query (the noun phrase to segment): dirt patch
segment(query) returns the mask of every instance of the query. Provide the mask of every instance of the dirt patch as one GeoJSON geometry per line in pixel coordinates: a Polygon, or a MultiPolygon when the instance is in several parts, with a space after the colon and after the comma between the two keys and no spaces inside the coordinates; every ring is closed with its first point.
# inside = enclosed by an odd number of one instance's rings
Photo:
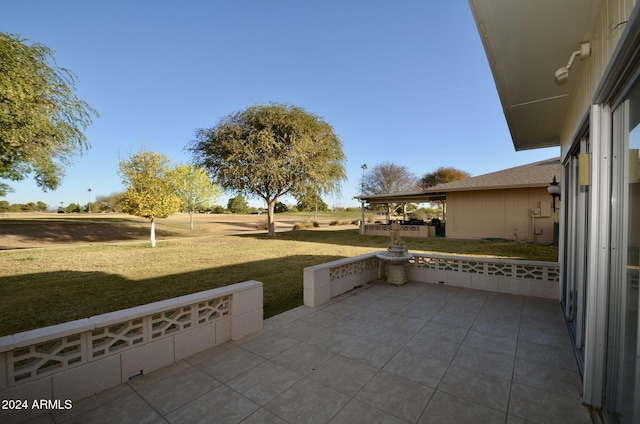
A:
{"type": "MultiPolygon", "coordinates": [[[[0,250],[31,248],[71,244],[85,244],[142,240],[150,238],[150,230],[147,223],[146,227],[140,223],[114,222],[49,222],[43,221],[9,222],[3,221],[0,225],[0,250]]],[[[170,231],[162,230],[157,230],[157,237],[170,237],[178,235],[170,231]]]]}

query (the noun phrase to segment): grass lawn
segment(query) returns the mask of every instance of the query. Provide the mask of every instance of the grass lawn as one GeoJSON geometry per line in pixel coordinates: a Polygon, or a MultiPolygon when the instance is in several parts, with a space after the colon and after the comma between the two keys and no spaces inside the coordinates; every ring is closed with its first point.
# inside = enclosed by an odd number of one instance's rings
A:
{"type": "MultiPolygon", "coordinates": [[[[386,248],[388,241],[387,237],[360,236],[354,226],[279,233],[274,239],[262,234],[211,235],[205,231],[193,231],[189,236],[181,229],[176,238],[160,239],[155,249],[149,247],[148,241],[137,241],[66,245],[39,249],[11,250],[0,251],[0,336],[59,323],[248,280],[258,280],[264,282],[264,301],[265,317],[269,317],[302,304],[302,279],[304,267],[386,248]]],[[[553,261],[557,260],[557,252],[554,248],[507,242],[473,241],[455,241],[437,238],[422,240],[404,239],[410,251],[421,251],[553,261]]],[[[173,236],[172,229],[159,229],[173,236]]],[[[144,229],[149,224],[139,223],[144,229]]],[[[127,221],[123,225],[134,225],[127,221]]]]}

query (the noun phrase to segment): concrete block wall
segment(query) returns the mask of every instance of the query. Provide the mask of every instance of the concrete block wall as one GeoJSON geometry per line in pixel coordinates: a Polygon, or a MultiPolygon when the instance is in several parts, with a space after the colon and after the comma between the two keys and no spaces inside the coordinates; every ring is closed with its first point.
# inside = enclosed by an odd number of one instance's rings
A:
{"type": "Polygon", "coordinates": [[[303,298],[305,306],[316,307],[328,302],[332,299],[357,287],[380,278],[385,274],[381,263],[373,252],[366,254],[305,268],[303,276],[303,298]]]}
{"type": "MultiPolygon", "coordinates": [[[[555,299],[559,299],[560,293],[558,262],[527,261],[457,256],[415,254],[406,268],[407,277],[409,281],[436,283],[489,291],[555,299]]],[[[304,304],[313,308],[329,302],[333,298],[349,291],[356,287],[386,277],[385,265],[375,257],[375,252],[362,255],[305,268],[304,273],[304,304]],[[376,267],[356,266],[366,260],[378,260],[376,267]]]]}
{"type": "MultiPolygon", "coordinates": [[[[20,333],[0,338],[0,399],[26,400],[30,406],[35,401],[44,400],[77,401],[127,381],[135,375],[148,373],[230,340],[235,340],[262,329],[263,315],[263,286],[261,282],[248,281],[241,283],[58,325],[20,333]],[[166,327],[165,332],[158,331],[159,323],[166,327]],[[103,338],[115,341],[107,345],[103,342],[103,338]],[[52,363],[57,365],[48,367],[52,363]]],[[[0,423],[21,422],[46,412],[29,408],[28,410],[0,411],[0,423]]]]}

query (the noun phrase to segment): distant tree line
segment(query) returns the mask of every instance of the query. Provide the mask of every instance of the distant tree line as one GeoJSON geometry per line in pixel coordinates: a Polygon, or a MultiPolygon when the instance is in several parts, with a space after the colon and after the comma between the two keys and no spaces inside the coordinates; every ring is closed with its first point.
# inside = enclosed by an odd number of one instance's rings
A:
{"type": "Polygon", "coordinates": [[[2,200],[0,202],[0,212],[44,212],[48,210],[48,205],[41,201],[35,203],[31,202],[24,204],[17,203],[15,204],[10,204],[8,201],[2,200]]]}
{"type": "MultiPolygon", "coordinates": [[[[95,201],[83,205],[79,203],[71,203],[65,206],[63,205],[57,207],[57,209],[50,209],[48,205],[42,201],[25,203],[27,204],[17,203],[11,204],[5,200],[0,200],[0,212],[39,212],[56,211],[59,213],[118,213],[122,212],[122,192],[118,192],[108,195],[97,195],[95,201]]],[[[261,213],[266,212],[266,208],[260,208],[249,206],[244,196],[238,195],[228,200],[226,207],[217,204],[207,205],[200,205],[195,209],[195,213],[224,214],[228,213],[237,214],[261,213]]],[[[275,213],[292,212],[310,212],[314,210],[315,202],[308,203],[303,199],[298,199],[296,204],[288,205],[282,202],[277,203],[275,209],[275,213]]],[[[317,200],[318,204],[318,211],[326,212],[330,210],[327,204],[318,196],[317,200]]],[[[185,208],[181,208],[180,212],[189,212],[185,208]]],[[[354,208],[347,208],[348,211],[354,208]]],[[[338,209],[345,210],[343,207],[338,209]]]]}

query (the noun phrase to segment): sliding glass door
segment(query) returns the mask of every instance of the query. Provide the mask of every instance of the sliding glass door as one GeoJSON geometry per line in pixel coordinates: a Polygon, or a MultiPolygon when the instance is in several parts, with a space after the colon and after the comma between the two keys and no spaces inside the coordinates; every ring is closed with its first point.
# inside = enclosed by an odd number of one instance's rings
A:
{"type": "Polygon", "coordinates": [[[611,158],[612,179],[611,192],[611,243],[607,356],[605,384],[605,412],[609,421],[627,424],[640,422],[640,402],[638,354],[638,306],[639,300],[638,281],[640,258],[640,178],[638,153],[640,149],[640,85],[636,85],[614,111],[613,118],[613,142],[611,158]]]}
{"type": "Polygon", "coordinates": [[[583,373],[585,332],[587,249],[588,244],[589,194],[589,186],[580,182],[581,167],[588,167],[588,163],[580,163],[579,154],[588,152],[589,147],[588,138],[584,137],[581,141],[575,153],[571,155],[565,167],[563,183],[566,198],[563,198],[565,209],[565,239],[564,260],[563,291],[562,302],[570,331],[581,373],[583,373]]]}

